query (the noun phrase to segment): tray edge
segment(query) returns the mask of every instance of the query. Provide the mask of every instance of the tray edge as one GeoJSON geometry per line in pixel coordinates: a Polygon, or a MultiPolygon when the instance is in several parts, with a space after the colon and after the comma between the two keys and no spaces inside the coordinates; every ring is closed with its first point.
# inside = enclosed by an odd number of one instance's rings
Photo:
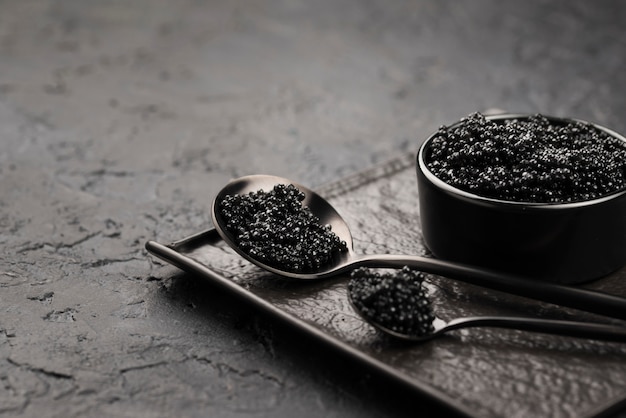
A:
{"type": "Polygon", "coordinates": [[[327,345],[349,356],[358,362],[392,379],[403,387],[428,398],[441,406],[450,410],[459,416],[478,417],[477,413],[449,396],[434,388],[421,384],[388,365],[373,358],[353,347],[326,333],[319,328],[284,311],[250,292],[201,263],[195,261],[181,253],[179,249],[188,246],[200,245],[197,241],[205,239],[220,239],[215,229],[209,229],[166,245],[151,240],[146,242],[145,247],[149,253],[189,273],[198,275],[217,284],[223,289],[240,298],[245,300],[256,308],[264,311],[274,316],[284,323],[296,328],[310,335],[327,345]]]}

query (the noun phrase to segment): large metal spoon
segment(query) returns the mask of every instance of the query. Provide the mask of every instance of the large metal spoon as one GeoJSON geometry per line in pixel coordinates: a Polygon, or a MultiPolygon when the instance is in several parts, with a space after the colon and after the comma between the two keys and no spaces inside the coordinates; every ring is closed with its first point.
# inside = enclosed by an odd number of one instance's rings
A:
{"type": "Polygon", "coordinates": [[[215,228],[224,241],[243,257],[258,266],[277,275],[297,279],[321,279],[337,275],[359,267],[396,268],[407,266],[413,269],[446,277],[484,287],[546,302],[622,319],[626,319],[626,299],[620,297],[573,287],[537,281],[527,278],[478,267],[427,257],[408,255],[359,255],[354,252],[351,234],[347,224],[330,203],[313,191],[301,185],[284,178],[268,175],[251,175],[232,180],[214,198],[212,206],[212,217],[215,228]],[[328,264],[316,271],[302,273],[284,270],[262,263],[240,249],[226,228],[226,223],[220,213],[220,203],[226,195],[243,194],[260,190],[270,191],[277,184],[292,184],[305,194],[304,204],[320,219],[320,224],[329,224],[336,235],[347,244],[347,250],[328,264]]]}

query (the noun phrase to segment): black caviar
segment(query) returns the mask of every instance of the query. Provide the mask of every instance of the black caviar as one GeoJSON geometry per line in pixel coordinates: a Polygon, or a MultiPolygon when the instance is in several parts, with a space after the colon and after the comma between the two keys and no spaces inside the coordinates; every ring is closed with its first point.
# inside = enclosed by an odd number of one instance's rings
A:
{"type": "Polygon", "coordinates": [[[422,285],[425,276],[420,272],[405,267],[401,270],[393,273],[382,273],[366,268],[360,268],[353,271],[348,286],[352,302],[360,313],[367,319],[383,327],[404,335],[419,336],[427,335],[434,331],[433,322],[435,318],[426,291],[422,285]]]}
{"type": "Polygon", "coordinates": [[[220,213],[224,220],[226,229],[232,236],[238,247],[252,258],[272,267],[293,272],[313,272],[330,263],[336,254],[347,251],[347,246],[331,229],[330,225],[321,225],[320,220],[307,206],[303,206],[302,202],[305,198],[305,194],[292,184],[288,185],[278,184],[269,192],[261,190],[247,194],[226,195],[219,204],[220,213]]]}
{"type": "Polygon", "coordinates": [[[478,112],[449,127],[441,127],[431,141],[425,160],[428,169],[437,177],[446,183],[462,190],[486,197],[512,201],[542,203],[567,203],[594,199],[626,189],[626,143],[589,123],[576,121],[558,122],[537,114],[524,119],[490,120],[478,112]]]}

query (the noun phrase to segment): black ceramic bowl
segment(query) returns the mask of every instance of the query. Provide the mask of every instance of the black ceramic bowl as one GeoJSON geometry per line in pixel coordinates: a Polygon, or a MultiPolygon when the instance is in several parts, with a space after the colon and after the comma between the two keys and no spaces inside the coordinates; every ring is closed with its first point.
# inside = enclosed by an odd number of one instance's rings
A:
{"type": "MultiPolygon", "coordinates": [[[[417,156],[417,174],[419,193],[420,216],[424,241],[429,250],[438,258],[496,269],[546,281],[562,283],[578,283],[599,278],[626,265],[626,190],[592,200],[570,203],[545,204],[541,203],[527,203],[482,197],[453,187],[436,177],[427,167],[431,141],[437,134],[433,134],[422,145],[417,156]]],[[[512,119],[523,120],[530,116],[508,114],[486,117],[492,121],[501,122],[512,119]]],[[[626,137],[601,126],[594,126],[614,137],[626,142],[626,137]]],[[[565,123],[571,120],[548,117],[551,123],[565,123]]]]}

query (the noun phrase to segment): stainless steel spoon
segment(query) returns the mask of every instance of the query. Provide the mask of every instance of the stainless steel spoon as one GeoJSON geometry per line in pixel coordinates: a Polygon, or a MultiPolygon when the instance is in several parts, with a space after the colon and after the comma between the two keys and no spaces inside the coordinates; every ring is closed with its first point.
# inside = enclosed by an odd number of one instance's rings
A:
{"type": "Polygon", "coordinates": [[[427,257],[407,255],[359,255],[354,252],[351,234],[347,224],[331,204],[319,195],[306,187],[284,178],[268,175],[251,175],[232,180],[214,198],[212,206],[212,217],[215,228],[224,241],[243,257],[258,266],[277,275],[297,279],[321,279],[337,275],[359,267],[396,268],[407,266],[413,269],[446,277],[484,287],[546,302],[622,319],[626,319],[626,299],[621,297],[574,287],[543,282],[483,268],[427,257]],[[231,235],[225,228],[225,222],[218,207],[226,195],[243,194],[260,190],[270,191],[277,184],[293,184],[305,194],[304,204],[320,219],[320,224],[329,224],[336,235],[347,244],[348,251],[344,252],[331,263],[316,271],[303,273],[278,269],[258,261],[239,248],[231,235]]]}
{"type": "Polygon", "coordinates": [[[526,317],[488,316],[464,317],[451,320],[447,322],[436,316],[432,322],[433,328],[430,332],[419,335],[401,333],[384,326],[363,314],[353,301],[350,292],[349,297],[352,306],[362,319],[383,333],[397,339],[415,342],[426,341],[451,331],[465,328],[486,327],[510,329],[590,339],[618,342],[626,342],[626,327],[604,324],[574,321],[532,318],[526,317]]]}

